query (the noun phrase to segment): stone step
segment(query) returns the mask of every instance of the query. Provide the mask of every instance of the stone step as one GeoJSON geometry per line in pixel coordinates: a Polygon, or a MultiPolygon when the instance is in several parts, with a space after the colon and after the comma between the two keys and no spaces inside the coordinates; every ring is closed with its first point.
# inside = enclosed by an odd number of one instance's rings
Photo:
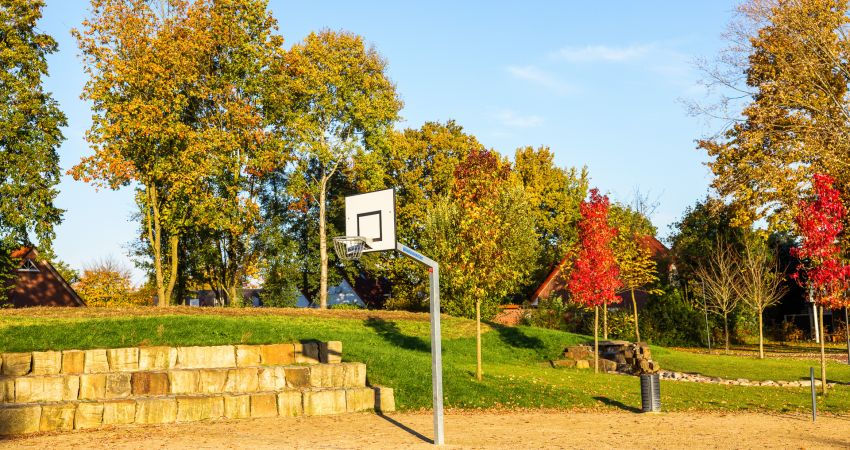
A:
{"type": "Polygon", "coordinates": [[[394,411],[394,397],[392,388],[376,386],[370,387],[286,389],[251,393],[225,394],[170,395],[98,401],[72,401],[8,404],[0,405],[0,435],[18,434],[53,431],[65,431],[134,424],[157,424],[192,421],[265,417],[313,415],[324,415],[371,410],[386,412],[394,411]]]}
{"type": "Polygon", "coordinates": [[[14,353],[3,353],[0,374],[7,376],[46,375],[77,375],[81,374],[154,370],[210,368],[232,368],[273,365],[334,363],[341,362],[342,343],[338,341],[312,342],[256,345],[230,345],[199,347],[137,347],[110,349],[74,350],[14,353]]]}
{"type": "Polygon", "coordinates": [[[0,403],[18,403],[115,400],[166,395],[249,393],[287,389],[328,388],[360,388],[366,386],[366,366],[362,363],[340,363],[300,365],[250,366],[235,368],[209,368],[127,371],[100,373],[87,373],[76,375],[30,375],[0,378],[0,403]]]}

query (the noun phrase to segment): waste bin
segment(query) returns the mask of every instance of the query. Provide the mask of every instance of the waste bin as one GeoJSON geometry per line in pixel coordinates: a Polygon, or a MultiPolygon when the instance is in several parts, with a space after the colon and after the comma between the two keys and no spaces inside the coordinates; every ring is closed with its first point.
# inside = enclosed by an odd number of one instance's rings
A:
{"type": "Polygon", "coordinates": [[[642,408],[642,412],[660,412],[661,408],[660,391],[660,377],[658,373],[652,374],[641,374],[640,377],[641,388],[642,408]]]}

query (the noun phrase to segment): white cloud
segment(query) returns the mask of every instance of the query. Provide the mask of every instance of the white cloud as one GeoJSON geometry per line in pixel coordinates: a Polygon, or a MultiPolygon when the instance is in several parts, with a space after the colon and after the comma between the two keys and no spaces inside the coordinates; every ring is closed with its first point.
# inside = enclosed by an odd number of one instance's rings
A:
{"type": "Polygon", "coordinates": [[[623,47],[613,47],[602,45],[590,45],[582,47],[565,47],[551,54],[552,58],[575,63],[588,62],[623,62],[638,59],[643,57],[653,50],[654,45],[645,44],[639,45],[635,44],[623,47]]]}
{"type": "Polygon", "coordinates": [[[544,120],[542,117],[535,115],[521,115],[509,109],[504,109],[495,113],[494,116],[503,125],[507,127],[518,128],[528,128],[537,127],[543,124],[544,120]]]}
{"type": "Polygon", "coordinates": [[[523,80],[528,81],[548,89],[559,94],[565,94],[575,91],[574,87],[549,73],[535,66],[508,66],[507,71],[514,77],[523,80]]]}

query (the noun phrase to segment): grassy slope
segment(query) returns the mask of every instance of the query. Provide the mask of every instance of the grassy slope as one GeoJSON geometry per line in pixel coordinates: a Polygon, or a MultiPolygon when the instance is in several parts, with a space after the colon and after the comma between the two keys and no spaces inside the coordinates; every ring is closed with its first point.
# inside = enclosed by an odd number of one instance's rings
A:
{"type": "MultiPolygon", "coordinates": [[[[168,315],[146,316],[143,310],[134,317],[79,317],[62,319],[11,314],[0,315],[0,351],[115,347],[135,345],[210,345],[232,343],[269,343],[311,339],[344,341],[344,360],[367,362],[370,382],[395,387],[398,406],[403,409],[429,408],[431,401],[429,323],[420,316],[352,315],[347,318],[267,315],[168,315]]],[[[481,383],[474,381],[474,322],[446,317],[443,323],[444,374],[446,406],[460,408],[525,407],[608,407],[632,409],[640,405],[638,378],[616,375],[595,375],[590,371],[548,368],[542,363],[557,356],[565,345],[588,341],[584,336],[528,327],[495,328],[484,335],[485,380],[481,383]]],[[[760,409],[779,411],[806,411],[809,393],[804,389],[723,386],[719,385],[665,382],[661,385],[665,410],[715,409],[719,410],[760,409]]],[[[770,379],[797,379],[802,362],[785,360],[764,362],[744,358],[710,357],[663,349],[654,349],[662,363],[678,370],[695,371],[732,378],[743,377],[759,379],[758,373],[770,374],[770,379]]],[[[850,411],[850,388],[840,385],[820,407],[821,411],[850,411]]],[[[849,373],[834,369],[831,377],[843,382],[850,381],[849,373]]]]}

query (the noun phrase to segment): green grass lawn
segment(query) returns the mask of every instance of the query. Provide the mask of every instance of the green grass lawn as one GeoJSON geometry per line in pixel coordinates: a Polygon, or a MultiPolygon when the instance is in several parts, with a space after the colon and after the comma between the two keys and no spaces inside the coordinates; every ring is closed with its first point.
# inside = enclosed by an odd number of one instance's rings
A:
{"type": "MultiPolygon", "coordinates": [[[[429,408],[431,403],[429,323],[426,316],[343,312],[344,319],[330,313],[293,316],[273,314],[251,315],[218,314],[207,309],[201,314],[151,314],[142,308],[126,315],[53,317],[50,313],[0,313],[0,352],[101,348],[141,345],[211,345],[245,343],[256,344],[314,339],[343,341],[344,360],[367,363],[369,382],[395,387],[398,408],[405,410],[429,408]]],[[[483,337],[485,379],[481,382],[474,381],[475,359],[474,321],[446,317],[443,321],[444,381],[447,408],[614,408],[634,410],[640,406],[639,379],[631,376],[599,374],[587,370],[550,368],[545,362],[558,356],[566,345],[588,342],[587,336],[529,327],[492,327],[483,337]]],[[[744,387],[664,381],[661,386],[664,410],[763,410],[804,413],[810,405],[809,391],[801,388],[744,387]]],[[[654,354],[664,368],[732,378],[769,379],[797,379],[806,375],[812,362],[788,360],[757,360],[752,358],[711,356],[653,347],[654,354]]],[[[850,411],[850,386],[840,385],[819,406],[820,410],[838,413],[850,411]]],[[[843,383],[850,383],[850,369],[831,364],[828,378],[843,383]]]]}

